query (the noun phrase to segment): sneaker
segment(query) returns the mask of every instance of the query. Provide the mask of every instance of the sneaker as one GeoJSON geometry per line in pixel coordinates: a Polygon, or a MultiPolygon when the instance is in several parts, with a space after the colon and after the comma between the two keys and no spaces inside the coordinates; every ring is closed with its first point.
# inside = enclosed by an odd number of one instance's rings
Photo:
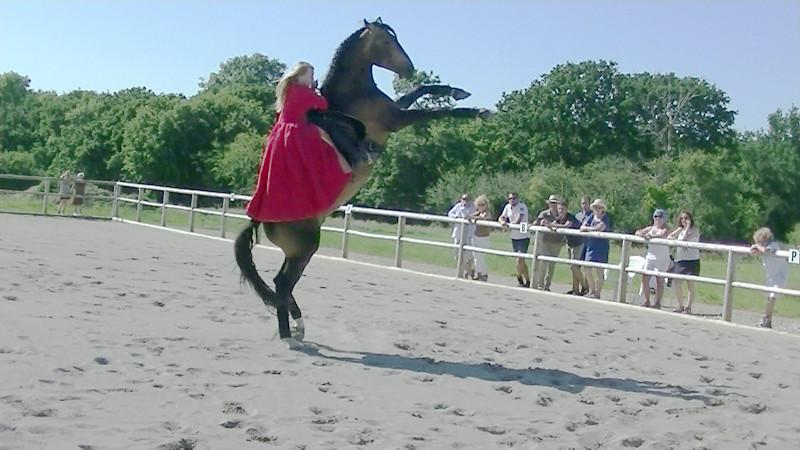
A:
{"type": "Polygon", "coordinates": [[[518,287],[525,287],[524,284],[525,284],[522,277],[518,275],[517,278],[518,283],[518,287]]]}
{"type": "Polygon", "coordinates": [[[759,322],[757,326],[759,327],[766,328],[772,328],[771,321],[772,320],[765,315],[762,315],[761,321],[759,322]]]}
{"type": "Polygon", "coordinates": [[[586,296],[591,291],[587,288],[582,290],[581,290],[579,294],[578,295],[582,296],[586,296]]]}
{"type": "Polygon", "coordinates": [[[526,288],[530,288],[530,281],[527,281],[523,283],[522,287],[526,288]]]}

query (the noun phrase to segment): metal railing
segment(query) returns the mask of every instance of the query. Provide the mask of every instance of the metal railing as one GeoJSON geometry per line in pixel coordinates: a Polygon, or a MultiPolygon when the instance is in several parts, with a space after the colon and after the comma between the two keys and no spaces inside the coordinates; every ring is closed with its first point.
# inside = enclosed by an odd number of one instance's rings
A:
{"type": "MultiPolygon", "coordinates": [[[[613,301],[625,302],[627,297],[628,274],[641,274],[723,286],[724,290],[721,315],[723,320],[730,321],[732,316],[734,288],[800,297],[800,291],[735,281],[737,257],[751,254],[749,247],[662,239],[647,239],[633,235],[607,232],[587,232],[566,228],[552,229],[547,227],[515,224],[508,227],[532,235],[533,253],[518,253],[464,245],[468,224],[498,229],[503,228],[499,223],[491,221],[469,221],[464,219],[428,214],[344,205],[335,210],[344,213],[343,228],[323,226],[322,231],[342,233],[341,258],[349,258],[349,237],[354,236],[395,242],[394,266],[402,268],[404,243],[454,249],[456,253],[456,276],[462,273],[463,254],[468,251],[506,257],[521,258],[530,261],[530,280],[536,280],[539,271],[545,268],[536,262],[546,262],[602,269],[615,272],[619,275],[614,288],[613,301]],[[725,279],[645,270],[629,267],[631,244],[653,244],[694,249],[726,255],[727,259],[725,279]],[[614,263],[600,263],[541,255],[542,238],[547,233],[568,236],[592,237],[620,242],[622,249],[619,262],[614,263]],[[407,220],[412,220],[452,224],[460,228],[460,238],[451,243],[409,237],[405,235],[407,220]],[[392,235],[370,233],[351,229],[354,214],[396,218],[396,233],[392,235]]],[[[113,185],[113,196],[86,196],[86,198],[112,199],[112,218],[119,218],[119,207],[122,202],[136,206],[135,221],[142,222],[142,207],[147,206],[161,209],[160,226],[167,227],[167,210],[173,209],[188,212],[188,231],[195,232],[195,214],[204,214],[220,217],[219,236],[226,238],[226,218],[249,220],[248,216],[231,211],[231,202],[249,201],[252,197],[233,193],[222,193],[126,182],[86,181],[90,183],[113,185]],[[199,197],[220,199],[222,203],[220,211],[197,207],[199,197]],[[170,203],[170,194],[191,195],[189,206],[170,203]],[[146,191],[161,193],[161,202],[145,201],[146,191]],[[122,195],[122,189],[133,189],[136,193],[135,198],[122,195]]],[[[9,175],[0,174],[0,179],[40,181],[45,183],[45,191],[31,194],[43,195],[43,213],[47,213],[46,198],[59,195],[48,192],[49,184],[58,178],[9,175]]],[[[789,250],[780,250],[776,256],[789,258],[789,250]]],[[[19,191],[0,190],[0,193],[9,192],[19,193],[19,191]]]]}

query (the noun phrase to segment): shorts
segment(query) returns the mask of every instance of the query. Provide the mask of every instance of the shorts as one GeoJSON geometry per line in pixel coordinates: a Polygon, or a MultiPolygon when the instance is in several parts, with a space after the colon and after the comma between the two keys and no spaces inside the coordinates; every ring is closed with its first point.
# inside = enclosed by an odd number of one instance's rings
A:
{"type": "Polygon", "coordinates": [[[684,275],[689,275],[698,276],[700,272],[700,260],[699,259],[695,260],[681,260],[676,262],[675,265],[674,273],[684,275]]]}
{"type": "Polygon", "coordinates": [[[521,253],[528,253],[530,242],[530,238],[523,239],[512,239],[512,248],[514,252],[521,253]]]}

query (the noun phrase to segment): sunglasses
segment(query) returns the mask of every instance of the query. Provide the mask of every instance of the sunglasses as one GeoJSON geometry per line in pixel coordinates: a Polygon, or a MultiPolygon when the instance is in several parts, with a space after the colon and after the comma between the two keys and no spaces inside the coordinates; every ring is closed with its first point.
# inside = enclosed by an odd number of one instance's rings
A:
{"type": "Polygon", "coordinates": [[[654,219],[658,218],[660,219],[665,217],[661,215],[654,215],[653,217],[654,219]]]}

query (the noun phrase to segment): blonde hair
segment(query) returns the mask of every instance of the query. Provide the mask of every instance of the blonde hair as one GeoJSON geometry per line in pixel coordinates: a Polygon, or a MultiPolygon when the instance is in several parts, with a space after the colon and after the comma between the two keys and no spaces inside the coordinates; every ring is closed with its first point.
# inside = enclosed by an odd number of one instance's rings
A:
{"type": "Polygon", "coordinates": [[[757,243],[767,242],[773,238],[773,234],[771,230],[766,227],[762,227],[755,231],[753,238],[754,242],[757,243]]]}
{"type": "Polygon", "coordinates": [[[279,80],[276,89],[276,97],[275,108],[276,112],[280,113],[285,102],[287,92],[290,85],[297,84],[297,79],[308,70],[313,70],[313,66],[309,62],[300,61],[279,80]]]}
{"type": "Polygon", "coordinates": [[[480,203],[485,203],[486,205],[486,210],[489,215],[491,215],[492,214],[491,209],[491,204],[489,201],[488,197],[484,194],[477,196],[477,198],[473,201],[476,206],[480,203]]]}

